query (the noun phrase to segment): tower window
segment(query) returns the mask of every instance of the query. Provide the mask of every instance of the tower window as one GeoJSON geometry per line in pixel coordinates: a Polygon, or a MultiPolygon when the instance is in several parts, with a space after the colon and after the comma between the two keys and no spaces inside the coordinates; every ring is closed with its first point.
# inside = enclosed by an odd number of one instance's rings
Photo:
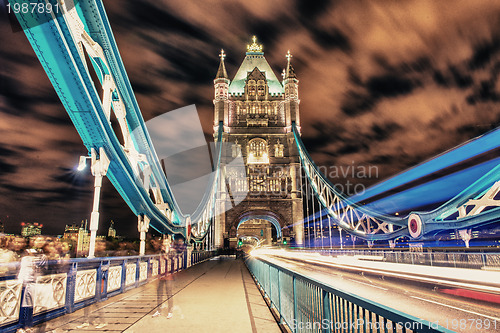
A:
{"type": "Polygon", "coordinates": [[[275,143],[275,157],[284,157],[284,145],[280,143],[280,142],[279,138],[276,145],[275,143]]]}
{"type": "Polygon", "coordinates": [[[264,96],[265,94],[265,86],[259,85],[258,88],[258,95],[260,96],[264,96]]]}
{"type": "Polygon", "coordinates": [[[266,140],[260,138],[256,138],[249,141],[248,146],[248,156],[247,160],[248,164],[268,164],[269,160],[268,149],[266,140]]]}
{"type": "Polygon", "coordinates": [[[251,96],[255,96],[256,94],[256,81],[254,80],[248,80],[247,87],[248,95],[251,96]]]}

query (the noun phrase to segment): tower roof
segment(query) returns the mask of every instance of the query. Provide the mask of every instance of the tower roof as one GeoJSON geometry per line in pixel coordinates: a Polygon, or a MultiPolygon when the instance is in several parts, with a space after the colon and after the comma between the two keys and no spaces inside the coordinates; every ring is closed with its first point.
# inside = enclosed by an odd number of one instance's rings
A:
{"type": "Polygon", "coordinates": [[[223,78],[228,79],[227,71],[226,70],[224,61],[225,55],[224,51],[222,48],[220,55],[219,53],[220,60],[221,58],[218,70],[216,75],[216,79],[223,78]]]}
{"type": "Polygon", "coordinates": [[[289,78],[296,78],[295,70],[291,64],[291,60],[292,56],[289,50],[288,51],[286,57],[288,61],[287,60],[287,65],[286,72],[284,78],[288,79],[289,78]]]}
{"type": "Polygon", "coordinates": [[[288,64],[288,67],[286,73],[286,78],[296,78],[295,70],[294,69],[292,65],[290,64],[288,64]]]}
{"type": "Polygon", "coordinates": [[[256,68],[265,73],[266,78],[269,88],[269,92],[272,94],[280,93],[280,94],[284,93],[284,89],[281,83],[277,78],[274,72],[266,60],[262,51],[262,45],[257,45],[255,35],[253,39],[253,44],[247,46],[247,51],[244,59],[232,81],[229,87],[229,94],[240,93],[244,93],[245,82],[249,72],[252,72],[256,68]]]}

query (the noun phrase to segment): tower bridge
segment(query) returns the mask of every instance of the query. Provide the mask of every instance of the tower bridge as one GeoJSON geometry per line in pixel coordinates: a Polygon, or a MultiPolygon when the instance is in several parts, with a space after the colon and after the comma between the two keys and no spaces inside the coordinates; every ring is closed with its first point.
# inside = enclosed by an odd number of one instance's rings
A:
{"type": "Polygon", "coordinates": [[[303,218],[303,203],[301,191],[300,163],[292,132],[292,122],[300,123],[298,88],[298,82],[289,57],[282,81],[278,80],[274,72],[264,57],[263,46],[258,44],[254,35],[242,62],[233,79],[229,79],[224,62],[225,54],[222,49],[220,56],[220,63],[214,83],[215,96],[214,101],[214,132],[218,132],[219,126],[223,126],[222,140],[229,146],[223,153],[220,167],[224,175],[217,201],[218,211],[215,222],[216,237],[215,242],[216,247],[226,246],[235,247],[240,228],[246,229],[247,237],[252,222],[268,221],[268,227],[262,227],[252,236],[270,238],[270,225],[277,229],[275,233],[280,237],[293,237],[296,244],[301,247],[303,240],[303,226],[300,222],[303,218]],[[228,166],[226,162],[240,156],[244,166],[238,165],[228,166]],[[232,205],[235,196],[245,197],[236,206],[232,205]],[[225,191],[225,183],[229,184],[229,191],[225,191]]]}
{"type": "MultiPolygon", "coordinates": [[[[316,165],[301,140],[299,81],[292,65],[292,55],[288,51],[285,69],[280,80],[265,58],[263,48],[254,37],[237,72],[231,77],[226,70],[224,50],[220,54],[220,62],[214,81],[214,169],[202,199],[195,212],[183,212],[178,205],[148,131],[119,53],[102,1],[45,0],[59,11],[18,11],[16,16],[88,152],[94,175],[94,203],[89,227],[94,238],[99,226],[99,197],[103,177],[107,177],[135,215],[141,239],[141,255],[133,258],[91,258],[71,261],[67,270],[42,277],[38,282],[58,292],[57,304],[48,305],[39,300],[34,314],[21,309],[22,282],[11,276],[1,281],[0,329],[13,332],[33,316],[38,324],[99,302],[113,302],[113,297],[148,284],[159,284],[157,276],[166,270],[176,274],[182,267],[185,284],[176,292],[193,291],[189,297],[167,296],[185,301],[197,309],[194,299],[206,302],[203,311],[223,316],[214,305],[214,297],[204,297],[212,290],[201,282],[195,291],[188,287],[198,279],[209,279],[223,297],[245,297],[247,306],[242,320],[255,329],[255,318],[251,313],[246,272],[221,257],[217,259],[222,265],[202,261],[216,255],[216,250],[236,247],[239,239],[253,239],[255,244],[289,241],[296,250],[287,255],[280,252],[256,252],[246,259],[246,264],[278,321],[295,331],[341,331],[344,324],[370,323],[371,327],[391,324],[393,331],[449,332],[442,319],[450,320],[460,310],[460,321],[471,315],[483,325],[500,322],[500,317],[489,305],[477,311],[466,311],[443,297],[429,300],[422,296],[441,288],[449,295],[469,295],[472,299],[498,304],[498,279],[499,255],[482,253],[430,255],[395,252],[344,252],[324,251],[341,232],[371,245],[376,242],[394,245],[396,240],[403,237],[416,241],[431,239],[441,231],[457,231],[467,245],[472,228],[496,225],[500,217],[500,166],[494,153],[498,150],[500,130],[495,130],[391,179],[361,196],[348,198],[338,191],[316,165]],[[413,202],[423,185],[433,188],[442,168],[447,170],[445,177],[457,177],[451,170],[471,163],[458,156],[469,149],[494,157],[481,161],[481,173],[467,171],[467,180],[458,188],[449,189],[432,210],[419,210],[421,201],[413,202]],[[150,227],[166,235],[178,235],[188,243],[188,249],[171,258],[144,257],[145,237],[150,227]],[[389,303],[380,303],[380,290],[398,290],[397,283],[372,281],[385,276],[402,281],[417,281],[423,285],[410,283],[415,289],[403,301],[410,308],[419,307],[418,317],[398,309],[399,295],[391,293],[389,303]],[[377,204],[403,187],[405,206],[398,206],[404,214],[377,210],[377,204]],[[300,252],[306,246],[322,248],[325,258],[300,252]],[[232,294],[223,294],[227,276],[231,277],[232,294]],[[458,279],[461,264],[474,271],[458,279]],[[331,271],[352,281],[329,280],[331,271]],[[432,315],[425,311],[430,302],[433,308],[432,315]],[[327,327],[313,326],[326,320],[327,327]]],[[[163,301],[143,311],[140,322],[151,323],[148,317],[163,301]]],[[[146,292],[137,299],[153,304],[146,292]]],[[[22,0],[9,0],[10,4],[21,4],[22,0]]],[[[171,321],[180,328],[184,323],[171,321]]]]}

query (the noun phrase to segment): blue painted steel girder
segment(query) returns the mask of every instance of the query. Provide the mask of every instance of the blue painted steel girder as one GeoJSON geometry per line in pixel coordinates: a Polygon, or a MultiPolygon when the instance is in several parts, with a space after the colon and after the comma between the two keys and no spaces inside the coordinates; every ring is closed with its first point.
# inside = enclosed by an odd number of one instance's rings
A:
{"type": "MultiPolygon", "coordinates": [[[[467,203],[468,200],[481,197],[499,178],[500,172],[500,164],[492,169],[486,174],[477,180],[451,199],[434,210],[425,212],[413,212],[404,217],[396,217],[379,213],[355,203],[351,202],[349,198],[345,198],[333,188],[334,187],[325,176],[321,174],[306,150],[296,130],[295,124],[293,124],[294,135],[297,147],[298,147],[302,164],[309,163],[318,174],[321,182],[325,185],[340,198],[342,198],[344,205],[348,205],[352,207],[356,210],[378,220],[401,227],[400,229],[385,233],[375,234],[363,233],[346,227],[339,221],[335,218],[335,214],[330,208],[326,207],[324,209],[331,217],[334,222],[340,227],[346,231],[356,236],[369,241],[384,240],[391,240],[410,235],[408,228],[408,221],[412,215],[417,215],[422,221],[422,229],[421,234],[417,239],[423,239],[430,238],[440,231],[462,229],[485,226],[489,224],[496,223],[500,220],[500,207],[494,208],[476,215],[458,218],[449,218],[454,213],[456,213],[458,208],[467,203]]],[[[312,186],[315,194],[323,206],[326,205],[321,199],[316,186],[312,186]]],[[[305,167],[308,178],[312,177],[305,167]]]]}
{"type": "MultiPolygon", "coordinates": [[[[41,63],[87,149],[103,147],[110,160],[110,164],[107,176],[128,205],[136,215],[145,214],[151,219],[150,225],[162,233],[174,233],[186,235],[186,227],[172,225],[168,219],[158,210],[143,187],[139,185],[127,158],[110,124],[104,114],[99,96],[94,86],[82,60],[72,40],[71,34],[61,13],[55,15],[55,20],[47,13],[39,13],[35,11],[31,13],[18,13],[17,17],[41,63]]],[[[137,121],[143,125],[142,117],[140,118],[135,114],[137,121]]],[[[11,4],[16,1],[10,0],[11,4]]]]}

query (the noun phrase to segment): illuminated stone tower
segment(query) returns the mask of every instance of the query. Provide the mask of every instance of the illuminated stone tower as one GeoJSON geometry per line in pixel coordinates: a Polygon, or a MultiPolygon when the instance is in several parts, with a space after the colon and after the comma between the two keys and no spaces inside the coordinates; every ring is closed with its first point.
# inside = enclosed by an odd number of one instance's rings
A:
{"type": "Polygon", "coordinates": [[[214,131],[216,139],[220,123],[223,127],[223,138],[224,146],[222,162],[222,174],[224,180],[221,184],[217,204],[218,213],[215,225],[215,247],[235,247],[238,236],[246,235],[254,229],[258,230],[256,238],[269,238],[273,227],[276,232],[273,240],[290,239],[300,246],[303,242],[303,207],[302,203],[300,163],[292,132],[292,121],[300,128],[298,81],[291,63],[291,54],[287,54],[287,66],[283,73],[283,81],[278,79],[265,58],[262,48],[253,36],[253,43],[247,46],[247,51],[244,59],[233,79],[229,80],[224,62],[225,54],[221,50],[220,63],[214,83],[215,94],[214,103],[214,131]]]}

